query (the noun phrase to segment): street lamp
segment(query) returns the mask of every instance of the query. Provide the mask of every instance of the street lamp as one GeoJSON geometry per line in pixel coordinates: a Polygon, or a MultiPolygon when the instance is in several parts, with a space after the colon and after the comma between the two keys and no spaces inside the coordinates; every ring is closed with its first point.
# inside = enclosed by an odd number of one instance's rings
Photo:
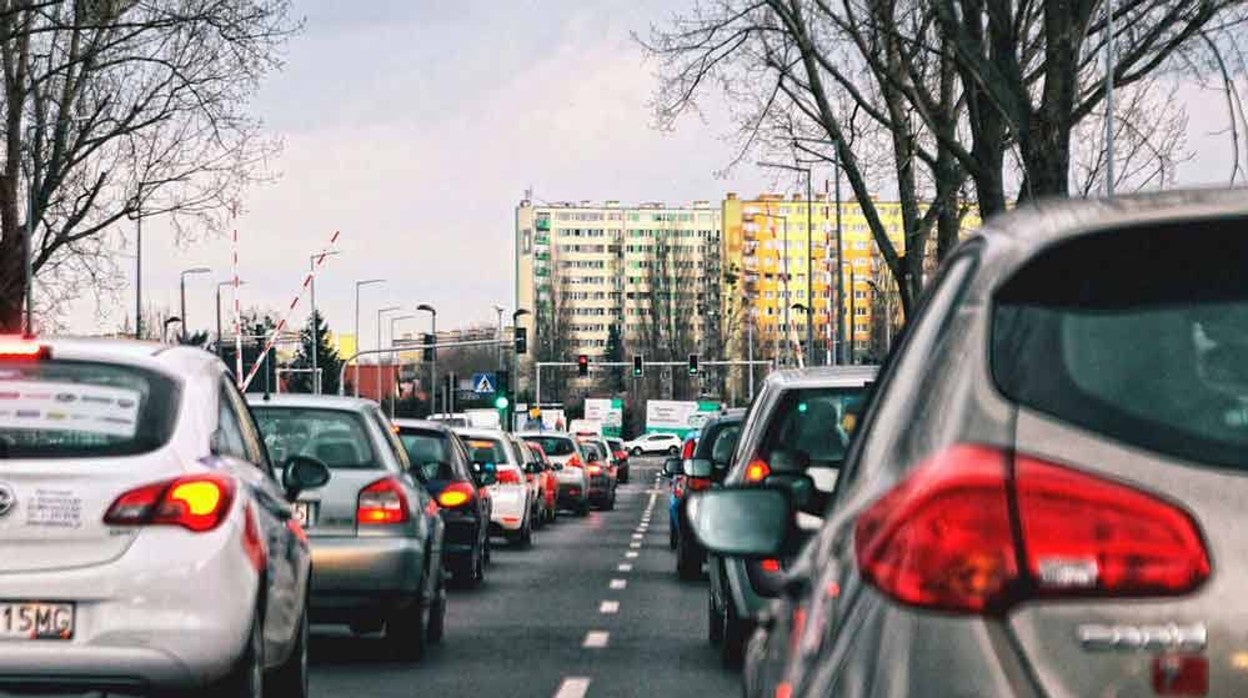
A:
{"type": "MultiPolygon", "coordinates": [[[[222,329],[221,292],[222,287],[235,286],[235,280],[221,281],[216,284],[216,346],[218,357],[223,360],[222,329]]],[[[238,279],[237,284],[241,286],[246,282],[238,279]]]]}
{"type": "MultiPolygon", "coordinates": [[[[390,317],[390,324],[389,345],[392,350],[395,348],[395,326],[397,322],[408,319],[416,318],[417,316],[411,313],[390,317]]],[[[395,416],[395,398],[392,392],[390,404],[390,416],[392,420],[395,416]]],[[[396,360],[397,354],[392,351],[392,362],[395,363],[397,372],[398,361],[396,360]]]]}
{"type": "Polygon", "coordinates": [[[503,336],[503,314],[505,311],[505,306],[499,305],[494,305],[493,308],[497,313],[498,321],[496,338],[498,343],[498,366],[500,370],[505,368],[503,351],[502,346],[503,336]]]}
{"type": "Polygon", "coordinates": [[[312,335],[311,364],[313,380],[313,394],[321,394],[321,382],[318,369],[319,357],[319,327],[316,320],[317,314],[316,295],[315,290],[316,264],[326,256],[333,256],[341,253],[337,251],[323,251],[309,257],[309,270],[310,276],[309,280],[310,302],[312,318],[312,335]]]}
{"type": "Polygon", "coordinates": [[[186,276],[194,274],[203,274],[210,273],[211,269],[207,267],[201,266],[183,270],[180,274],[180,298],[181,324],[180,335],[181,341],[185,343],[187,338],[186,285],[186,276]]]}
{"type": "MultiPolygon", "coordinates": [[[[431,397],[430,414],[438,412],[437,392],[438,392],[436,361],[436,348],[430,349],[431,363],[431,372],[430,383],[431,397]]],[[[431,316],[431,333],[434,338],[435,346],[437,341],[436,319],[437,315],[436,309],[432,306],[426,303],[422,303],[415,308],[418,311],[430,312],[431,316]]]]}
{"type": "MultiPolygon", "coordinates": [[[[376,279],[360,280],[355,282],[354,334],[355,350],[355,354],[359,353],[361,344],[360,339],[359,317],[360,303],[360,289],[364,286],[385,283],[385,279],[376,279]]],[[[359,397],[359,362],[357,357],[355,364],[353,392],[355,397],[359,397]]]]}
{"type": "MultiPolygon", "coordinates": [[[[376,349],[382,349],[382,316],[386,313],[401,310],[401,306],[393,305],[377,309],[376,333],[377,337],[376,349]]],[[[382,391],[381,384],[382,380],[381,355],[377,354],[377,359],[375,375],[376,379],[378,403],[382,398],[382,391]]]]}
{"type": "MultiPolygon", "coordinates": [[[[778,163],[758,162],[757,166],[782,169],[804,173],[806,180],[807,226],[806,249],[807,266],[806,281],[808,297],[813,299],[813,257],[812,252],[813,242],[812,238],[813,218],[813,205],[812,172],[810,167],[778,163]]],[[[806,355],[813,359],[813,334],[812,313],[807,312],[806,317],[806,355]]],[[[788,250],[786,234],[786,260],[788,250]]]]}

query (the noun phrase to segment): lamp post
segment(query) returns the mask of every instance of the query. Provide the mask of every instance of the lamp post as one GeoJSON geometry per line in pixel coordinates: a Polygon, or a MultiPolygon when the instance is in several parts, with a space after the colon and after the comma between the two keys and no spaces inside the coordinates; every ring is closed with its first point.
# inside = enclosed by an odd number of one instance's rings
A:
{"type": "MultiPolygon", "coordinates": [[[[355,282],[354,334],[354,338],[356,353],[358,354],[360,350],[360,333],[359,322],[360,300],[360,289],[364,286],[385,283],[385,279],[376,279],[360,280],[355,282]]],[[[356,360],[353,384],[353,396],[359,397],[359,364],[358,359],[356,360]]]]}
{"type": "MultiPolygon", "coordinates": [[[[436,348],[432,348],[430,352],[432,358],[430,370],[431,371],[430,384],[431,397],[430,414],[437,413],[439,409],[438,405],[437,396],[438,391],[436,361],[436,348]]],[[[431,313],[431,333],[434,338],[435,345],[437,341],[436,319],[437,315],[436,309],[433,306],[423,303],[417,306],[416,310],[431,313]]]]}
{"type": "MultiPolygon", "coordinates": [[[[805,174],[806,184],[807,222],[806,255],[807,265],[806,273],[807,297],[813,303],[813,209],[812,171],[810,167],[778,163],[758,162],[758,166],[789,170],[805,174]]],[[[805,355],[813,359],[813,332],[812,313],[807,312],[805,325],[806,345],[805,355]]],[[[786,232],[786,260],[788,250],[786,232]]]]}
{"type": "MultiPolygon", "coordinates": [[[[411,313],[390,317],[390,324],[389,345],[392,350],[395,348],[395,326],[397,322],[418,317],[411,313]]],[[[395,405],[396,399],[392,391],[391,393],[390,410],[390,416],[392,420],[395,416],[395,405]]],[[[398,368],[397,353],[391,352],[392,362],[396,367],[396,380],[398,368]]]]}
{"type": "Polygon", "coordinates": [[[186,284],[186,276],[194,274],[200,274],[211,273],[211,268],[201,266],[183,270],[180,274],[180,309],[181,315],[180,338],[183,343],[187,340],[186,284]]]}
{"type": "Polygon", "coordinates": [[[505,311],[505,306],[495,305],[493,307],[497,314],[498,319],[497,326],[497,332],[496,336],[498,344],[498,367],[500,370],[505,368],[504,357],[502,346],[503,336],[503,314],[505,311]]]}
{"type": "MultiPolygon", "coordinates": [[[[377,309],[376,336],[377,336],[376,349],[382,349],[382,316],[386,313],[401,310],[401,306],[393,305],[377,309]]],[[[381,403],[382,397],[382,387],[381,389],[382,378],[381,355],[377,355],[377,361],[375,373],[376,381],[378,402],[381,403]]]]}
{"type": "Polygon", "coordinates": [[[317,322],[316,287],[316,263],[324,257],[338,255],[339,251],[323,251],[309,257],[309,269],[310,275],[309,284],[312,325],[311,333],[312,337],[311,361],[313,388],[313,393],[319,395],[321,391],[321,378],[318,370],[319,360],[319,326],[317,322]]]}
{"type": "MultiPolygon", "coordinates": [[[[215,295],[216,311],[216,348],[218,357],[224,361],[222,339],[221,288],[228,286],[233,286],[236,282],[233,280],[217,282],[215,295]]],[[[239,280],[237,284],[241,285],[246,282],[239,280]]]]}

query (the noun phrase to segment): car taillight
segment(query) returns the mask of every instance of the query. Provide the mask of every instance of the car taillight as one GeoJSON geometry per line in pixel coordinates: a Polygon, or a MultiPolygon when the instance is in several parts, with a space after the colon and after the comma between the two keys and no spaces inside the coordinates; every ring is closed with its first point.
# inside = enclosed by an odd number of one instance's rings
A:
{"type": "Polygon", "coordinates": [[[691,477],[687,479],[686,484],[689,491],[700,491],[710,489],[711,485],[711,480],[706,478],[697,478],[691,477]]]}
{"type": "Polygon", "coordinates": [[[496,474],[496,480],[497,484],[521,484],[521,479],[518,471],[510,469],[499,469],[496,474]]]}
{"type": "Polygon", "coordinates": [[[692,440],[689,440],[684,442],[680,456],[682,460],[686,460],[692,458],[696,445],[696,441],[692,440]]]}
{"type": "MultiPolygon", "coordinates": [[[[256,572],[263,572],[267,567],[267,553],[263,537],[260,532],[253,509],[248,505],[245,514],[245,522],[242,542],[245,554],[256,572]]],[[[306,543],[306,535],[296,521],[290,520],[298,528],[294,529],[296,536],[306,543]]]]}
{"type": "Polygon", "coordinates": [[[760,569],[765,572],[770,573],[779,573],[781,570],[781,566],[779,560],[775,558],[765,558],[760,563],[760,569]]]}
{"type": "Polygon", "coordinates": [[[602,473],[602,467],[595,464],[590,464],[586,469],[589,475],[598,475],[602,473]]]}
{"type": "Polygon", "coordinates": [[[571,467],[578,468],[582,468],[583,464],[580,458],[576,455],[572,455],[566,463],[566,466],[571,467]]]}
{"type": "Polygon", "coordinates": [[[356,519],[359,525],[378,525],[403,523],[409,521],[408,501],[400,483],[394,477],[387,477],[372,483],[361,490],[358,496],[356,519]]]}
{"type": "Polygon", "coordinates": [[[104,517],[104,523],[112,525],[169,525],[180,526],[194,532],[205,532],[217,528],[227,515],[235,494],[235,481],[226,475],[207,474],[181,477],[139,487],[122,494],[112,503],[104,517]]]}
{"type": "Polygon", "coordinates": [[[771,473],[770,468],[766,461],[759,458],[755,458],[749,462],[746,468],[744,479],[746,483],[758,483],[763,481],[771,473]]]}
{"type": "Polygon", "coordinates": [[[29,338],[20,336],[0,336],[0,359],[14,361],[28,361],[45,360],[50,358],[50,351],[48,347],[33,341],[29,338]]]}
{"type": "Polygon", "coordinates": [[[623,451],[615,451],[614,454],[616,460],[621,462],[625,462],[628,460],[628,456],[627,452],[623,451]]]}
{"type": "Polygon", "coordinates": [[[1200,533],[1191,516],[1174,504],[1123,484],[1022,455],[1013,456],[988,446],[956,445],[917,467],[905,480],[861,514],[855,526],[855,552],[863,577],[896,599],[912,605],[962,612],[998,611],[1028,598],[1179,595],[1195,589],[1210,575],[1210,562],[1200,533]]]}
{"type": "Polygon", "coordinates": [[[467,503],[473,498],[474,492],[472,486],[465,482],[453,482],[440,492],[437,497],[437,503],[441,506],[447,508],[453,508],[461,506],[467,503]]]}

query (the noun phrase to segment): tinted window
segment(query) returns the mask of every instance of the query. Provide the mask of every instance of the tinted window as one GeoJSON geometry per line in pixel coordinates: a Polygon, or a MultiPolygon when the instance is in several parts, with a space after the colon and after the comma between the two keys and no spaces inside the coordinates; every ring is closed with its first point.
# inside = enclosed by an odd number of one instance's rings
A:
{"type": "Polygon", "coordinates": [[[769,454],[780,449],[803,454],[813,467],[839,467],[844,460],[849,443],[849,436],[845,416],[858,413],[867,392],[866,388],[822,388],[786,391],[773,414],[763,446],[764,452],[769,454]]]}
{"type": "Polygon", "coordinates": [[[360,415],[346,411],[316,408],[303,408],[254,405],[253,411],[270,453],[279,463],[292,455],[309,455],[326,463],[331,469],[370,469],[379,467],[364,423],[360,415]]]}
{"type": "Polygon", "coordinates": [[[710,456],[713,463],[720,464],[726,464],[730,463],[731,457],[737,441],[740,435],[741,427],[735,424],[723,428],[719,431],[714,440],[714,444],[710,456]]]}
{"type": "Polygon", "coordinates": [[[417,430],[402,428],[399,434],[399,438],[413,467],[419,469],[427,480],[455,478],[451,453],[452,445],[449,435],[438,431],[417,430]]]}
{"type": "Polygon", "coordinates": [[[502,442],[494,439],[466,437],[465,442],[472,462],[483,463],[505,464],[510,462],[506,449],[502,442]]]}
{"type": "Polygon", "coordinates": [[[180,400],[180,388],[176,381],[151,372],[129,367],[96,363],[47,360],[23,362],[0,362],[0,458],[61,458],[134,455],[153,451],[168,442],[175,426],[180,400]]]}
{"type": "Polygon", "coordinates": [[[1003,392],[1024,405],[1113,438],[1180,457],[1248,468],[1248,264],[1248,236],[1244,235],[1245,220],[1164,225],[1136,230],[1100,234],[1069,242],[1042,254],[999,291],[994,311],[992,366],[994,378],[1003,392]]]}
{"type": "Polygon", "coordinates": [[[571,440],[566,438],[537,436],[524,436],[522,440],[540,445],[545,453],[549,456],[561,457],[573,454],[575,449],[571,440]]]}

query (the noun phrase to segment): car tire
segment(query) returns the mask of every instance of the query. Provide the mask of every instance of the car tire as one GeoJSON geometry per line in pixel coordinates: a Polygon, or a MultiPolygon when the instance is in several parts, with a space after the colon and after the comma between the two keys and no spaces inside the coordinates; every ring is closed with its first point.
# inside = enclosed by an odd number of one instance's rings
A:
{"type": "Polygon", "coordinates": [[[575,514],[579,517],[586,517],[589,512],[589,505],[588,501],[582,501],[578,506],[575,514]]]}
{"type": "Polygon", "coordinates": [[[676,550],[678,545],[678,535],[677,531],[675,527],[669,525],[669,549],[676,550]]]}
{"type": "Polygon", "coordinates": [[[445,617],[447,605],[447,596],[444,577],[438,581],[434,596],[429,605],[430,609],[426,629],[428,643],[438,644],[443,640],[445,629],[445,617]]]}
{"type": "Polygon", "coordinates": [[[743,661],[745,645],[747,639],[747,629],[745,621],[738,617],[731,599],[725,599],[723,612],[720,614],[723,619],[723,631],[720,647],[721,660],[725,667],[735,669],[741,667],[743,661]]]}
{"type": "Polygon", "coordinates": [[[701,561],[691,541],[689,541],[687,535],[683,533],[677,536],[676,555],[676,570],[679,579],[683,581],[694,581],[701,578],[701,561]]]}
{"type": "Polygon", "coordinates": [[[264,693],[264,654],[263,621],[258,611],[254,618],[242,653],[227,675],[214,682],[201,693],[206,698],[260,698],[264,693]]]}
{"type": "Polygon", "coordinates": [[[308,659],[309,625],[306,607],[299,622],[295,644],[285,662],[270,673],[266,678],[265,695],[277,698],[306,698],[308,694],[308,659]]]}
{"type": "Polygon", "coordinates": [[[715,605],[713,596],[708,590],[707,599],[707,638],[709,643],[713,646],[719,646],[723,638],[723,619],[715,605]]]}
{"type": "Polygon", "coordinates": [[[385,641],[395,656],[403,660],[418,661],[423,657],[426,647],[428,620],[428,607],[420,600],[415,600],[407,607],[393,611],[385,623],[385,641]]]}
{"type": "Polygon", "coordinates": [[[638,456],[638,457],[643,455],[643,450],[639,447],[634,447],[631,451],[631,456],[638,456]]]}

